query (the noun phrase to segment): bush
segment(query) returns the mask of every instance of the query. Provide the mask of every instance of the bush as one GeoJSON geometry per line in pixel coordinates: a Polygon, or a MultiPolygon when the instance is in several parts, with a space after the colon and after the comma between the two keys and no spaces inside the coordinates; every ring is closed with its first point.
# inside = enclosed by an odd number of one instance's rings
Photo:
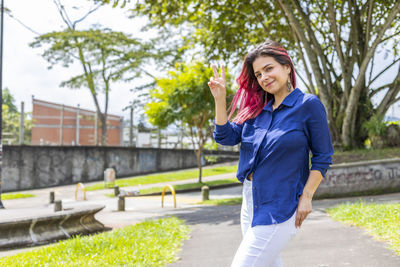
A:
{"type": "Polygon", "coordinates": [[[388,127],[384,121],[383,123],[383,116],[381,116],[373,115],[370,119],[363,124],[363,128],[368,131],[368,136],[371,142],[371,147],[374,148],[383,148],[386,144],[385,139],[388,127]]]}

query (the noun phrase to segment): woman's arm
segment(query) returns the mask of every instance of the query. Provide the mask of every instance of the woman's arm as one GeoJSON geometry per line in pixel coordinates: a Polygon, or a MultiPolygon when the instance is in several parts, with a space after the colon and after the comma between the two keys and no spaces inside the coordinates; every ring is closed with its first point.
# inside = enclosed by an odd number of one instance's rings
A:
{"type": "Polygon", "coordinates": [[[309,115],[306,122],[309,135],[310,147],[312,153],[310,173],[302,194],[300,197],[297,211],[296,222],[296,227],[300,227],[304,220],[312,210],[312,203],[311,205],[312,198],[321,181],[325,175],[327,170],[332,162],[333,148],[326,115],[326,111],[323,105],[317,97],[315,95],[305,103],[307,112],[309,115]]]}
{"type": "Polygon", "coordinates": [[[215,65],[211,65],[214,72],[214,77],[210,77],[210,81],[208,84],[215,101],[215,108],[216,112],[215,123],[215,129],[213,135],[216,142],[223,145],[229,145],[233,146],[239,143],[241,139],[242,126],[235,123],[229,123],[228,121],[226,107],[225,69],[224,65],[222,65],[221,70],[221,77],[219,76],[218,71],[215,65]]]}
{"type": "Polygon", "coordinates": [[[311,169],[310,174],[299,200],[297,211],[295,227],[300,227],[302,223],[309,213],[311,213],[312,209],[312,200],[313,196],[321,181],[323,177],[320,171],[316,170],[312,170],[311,169]]]}

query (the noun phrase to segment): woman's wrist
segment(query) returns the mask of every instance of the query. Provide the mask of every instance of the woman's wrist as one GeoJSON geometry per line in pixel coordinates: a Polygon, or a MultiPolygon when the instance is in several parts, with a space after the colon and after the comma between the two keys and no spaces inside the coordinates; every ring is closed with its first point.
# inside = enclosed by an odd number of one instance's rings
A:
{"type": "Polygon", "coordinates": [[[309,191],[305,190],[303,190],[302,196],[311,200],[312,200],[313,196],[313,193],[309,191]]]}

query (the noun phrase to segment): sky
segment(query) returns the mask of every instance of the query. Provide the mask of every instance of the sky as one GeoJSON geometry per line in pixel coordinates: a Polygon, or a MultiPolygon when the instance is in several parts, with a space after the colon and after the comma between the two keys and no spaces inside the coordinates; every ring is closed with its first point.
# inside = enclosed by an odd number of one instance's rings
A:
{"type": "MultiPolygon", "coordinates": [[[[37,99],[73,106],[80,105],[81,108],[95,110],[92,97],[87,88],[76,90],[60,87],[61,82],[69,79],[72,75],[81,73],[81,66],[76,64],[68,68],[57,65],[48,70],[49,63],[41,56],[42,49],[28,47],[37,35],[26,28],[6,14],[4,20],[4,31],[3,88],[8,88],[16,100],[18,107],[21,101],[25,101],[25,111],[32,112],[32,95],[37,99]]],[[[5,0],[5,6],[11,10],[11,14],[34,31],[41,34],[53,31],[59,31],[65,29],[65,25],[58,12],[53,0],[5,0]]],[[[117,31],[122,31],[133,36],[144,40],[150,36],[154,36],[154,32],[140,32],[140,28],[146,23],[145,19],[139,18],[131,19],[127,18],[128,13],[127,9],[113,8],[109,6],[103,6],[93,13],[82,23],[78,24],[78,29],[86,29],[95,24],[99,24],[117,31]]],[[[130,89],[145,83],[149,80],[137,79],[128,84],[124,83],[112,84],[109,103],[109,113],[122,116],[127,120],[129,117],[129,110],[122,111],[135,97],[130,89]]],[[[92,6],[91,1],[73,0],[64,0],[72,20],[79,18],[92,6]],[[75,5],[80,9],[71,9],[75,5]]],[[[377,82],[382,84],[392,80],[395,74],[392,70],[385,75],[377,82]]],[[[395,107],[389,109],[387,114],[400,117],[400,103],[396,103],[395,107]]],[[[391,61],[391,56],[378,58],[377,65],[385,66],[391,61]]],[[[375,98],[375,103],[382,97],[382,93],[375,98]]],[[[101,106],[103,106],[103,97],[100,97],[101,106]]]]}
{"type": "MultiPolygon", "coordinates": [[[[59,87],[61,82],[69,79],[72,75],[82,73],[80,64],[74,64],[69,68],[65,68],[60,65],[56,65],[52,69],[48,69],[49,63],[39,54],[43,51],[39,48],[31,48],[29,45],[37,35],[26,28],[9,16],[4,15],[3,88],[8,88],[16,100],[16,104],[19,108],[21,101],[25,101],[25,111],[32,112],[32,95],[37,99],[73,106],[79,105],[83,108],[95,110],[92,97],[87,87],[79,90],[59,87]]],[[[37,33],[42,34],[53,31],[59,31],[65,29],[65,24],[62,20],[55,5],[52,0],[40,0],[36,1],[26,0],[5,0],[5,6],[10,9],[12,15],[37,33]]],[[[99,24],[117,31],[122,31],[137,38],[145,39],[152,34],[140,32],[140,28],[145,24],[145,19],[131,19],[127,18],[128,11],[108,6],[103,6],[87,17],[84,22],[78,24],[78,29],[86,29],[94,24],[99,24]]],[[[130,112],[121,110],[134,99],[134,94],[129,90],[135,86],[145,83],[145,79],[138,79],[128,83],[117,83],[112,85],[109,103],[109,113],[124,116],[127,120],[130,112]]],[[[89,1],[63,0],[70,8],[74,4],[81,8],[78,10],[68,8],[72,20],[80,18],[93,5],[89,1]]],[[[102,107],[104,97],[100,96],[100,102],[102,107]]]]}

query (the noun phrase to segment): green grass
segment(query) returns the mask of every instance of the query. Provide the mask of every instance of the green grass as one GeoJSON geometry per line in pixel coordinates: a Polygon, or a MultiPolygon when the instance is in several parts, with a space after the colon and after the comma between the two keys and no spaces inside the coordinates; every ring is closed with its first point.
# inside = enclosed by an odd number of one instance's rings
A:
{"type": "MultiPolygon", "coordinates": [[[[115,184],[120,187],[135,186],[147,184],[158,183],[162,183],[166,182],[184,180],[189,179],[198,178],[198,169],[192,170],[180,171],[168,173],[161,173],[122,179],[118,179],[115,184]]],[[[237,170],[237,165],[232,166],[223,166],[211,168],[203,168],[203,177],[216,175],[228,173],[235,173],[237,170]]],[[[104,189],[104,183],[99,183],[86,187],[86,191],[90,191],[104,189]]]]}
{"type": "Polygon", "coordinates": [[[178,251],[183,239],[188,239],[189,227],[182,223],[183,221],[171,216],[170,218],[148,221],[135,225],[97,235],[78,237],[63,241],[56,244],[7,257],[0,258],[0,266],[77,266],[81,267],[90,266],[163,266],[176,260],[178,251]]]}
{"type": "Polygon", "coordinates": [[[365,229],[379,240],[387,241],[396,254],[400,255],[400,203],[392,204],[367,204],[361,201],[357,203],[347,203],[338,205],[332,208],[327,209],[328,214],[334,219],[349,224],[359,226],[365,229]]]}
{"type": "Polygon", "coordinates": [[[391,148],[375,149],[356,149],[345,151],[335,150],[333,157],[333,163],[335,164],[361,161],[374,160],[392,158],[399,158],[400,152],[400,147],[389,147],[391,148]]]}
{"type": "MultiPolygon", "coordinates": [[[[202,186],[206,185],[210,187],[235,183],[239,183],[239,182],[236,178],[232,178],[230,179],[224,179],[212,181],[210,181],[202,183],[189,183],[183,184],[173,185],[173,187],[176,192],[178,191],[190,189],[198,189],[200,190],[202,186]]],[[[153,187],[149,188],[145,188],[140,190],[140,195],[162,193],[163,187],[153,187]]],[[[112,198],[116,196],[112,193],[108,193],[104,195],[112,198]]],[[[171,191],[168,188],[167,192],[171,191]]]]}
{"type": "MultiPolygon", "coordinates": [[[[195,189],[201,189],[202,186],[206,185],[210,187],[213,186],[223,185],[227,184],[238,183],[240,182],[235,178],[230,178],[232,179],[224,179],[199,183],[193,183],[181,184],[173,185],[174,190],[176,191],[180,190],[195,189]]],[[[151,188],[140,189],[140,194],[161,193],[163,189],[163,187],[153,187],[151,188]]],[[[169,190],[170,189],[166,190],[169,191],[169,190]]]]}
{"type": "Polygon", "coordinates": [[[204,201],[199,202],[196,204],[213,205],[237,205],[242,203],[242,198],[240,197],[238,197],[236,198],[217,199],[212,199],[204,201]]]}
{"type": "Polygon", "coordinates": [[[36,195],[28,193],[3,193],[5,194],[1,194],[1,199],[4,200],[19,199],[24,198],[28,198],[35,197],[36,195]]]}

